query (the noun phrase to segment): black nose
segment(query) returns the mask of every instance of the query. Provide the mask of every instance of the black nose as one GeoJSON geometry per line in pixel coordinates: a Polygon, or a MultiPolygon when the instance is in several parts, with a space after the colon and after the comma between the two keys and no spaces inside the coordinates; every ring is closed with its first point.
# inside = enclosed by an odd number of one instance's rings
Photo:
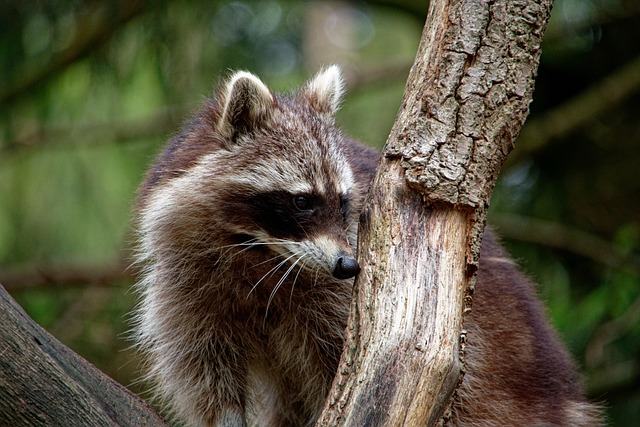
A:
{"type": "Polygon", "coordinates": [[[360,268],[355,258],[352,257],[345,254],[342,254],[337,258],[335,267],[332,274],[335,278],[342,279],[346,279],[351,278],[355,276],[360,272],[360,268]]]}

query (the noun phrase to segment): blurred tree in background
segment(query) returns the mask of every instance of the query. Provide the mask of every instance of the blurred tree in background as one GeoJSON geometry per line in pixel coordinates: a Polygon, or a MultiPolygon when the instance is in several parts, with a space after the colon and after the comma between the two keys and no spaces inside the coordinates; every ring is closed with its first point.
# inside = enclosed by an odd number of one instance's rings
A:
{"type": "MultiPolygon", "coordinates": [[[[247,69],[260,75],[273,89],[286,90],[296,87],[323,64],[340,63],[347,73],[349,93],[338,119],[348,134],[379,148],[384,143],[398,107],[408,69],[413,60],[427,8],[423,1],[396,0],[359,2],[232,1],[21,0],[0,2],[0,221],[0,281],[37,322],[111,376],[139,393],[144,387],[135,383],[137,364],[126,339],[127,315],[135,303],[131,291],[130,251],[134,241],[130,219],[136,186],[165,141],[214,89],[216,80],[232,69],[247,69]]],[[[539,291],[549,308],[551,318],[585,372],[590,397],[606,403],[611,426],[635,425],[640,417],[640,62],[640,0],[556,0],[544,47],[532,111],[494,193],[489,219],[525,270],[540,283],[539,291]]]]}

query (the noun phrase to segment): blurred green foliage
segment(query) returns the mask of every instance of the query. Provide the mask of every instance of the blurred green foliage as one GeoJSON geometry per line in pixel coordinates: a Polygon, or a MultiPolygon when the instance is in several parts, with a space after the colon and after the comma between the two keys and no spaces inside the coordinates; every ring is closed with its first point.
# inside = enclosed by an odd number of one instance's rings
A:
{"type": "MultiPolygon", "coordinates": [[[[0,3],[0,243],[0,280],[35,320],[111,376],[140,392],[134,383],[137,366],[126,341],[127,315],[136,301],[130,291],[132,270],[124,270],[132,244],[131,213],[137,184],[165,141],[214,89],[217,79],[233,69],[248,69],[260,75],[276,91],[296,87],[324,62],[340,62],[350,78],[350,90],[338,119],[348,134],[377,147],[382,147],[399,106],[408,69],[414,57],[427,8],[419,1],[386,1],[341,3],[281,1],[55,1],[28,0],[0,3]]],[[[531,115],[494,193],[490,218],[523,268],[537,281],[554,323],[585,371],[591,396],[607,403],[611,426],[633,425],[640,416],[640,172],[640,83],[633,72],[640,76],[640,3],[636,0],[557,0],[546,38],[531,115]],[[574,99],[583,100],[565,116],[558,112],[574,99]],[[581,97],[596,88],[596,98],[581,97]],[[626,78],[619,71],[629,66],[626,78]]]]}

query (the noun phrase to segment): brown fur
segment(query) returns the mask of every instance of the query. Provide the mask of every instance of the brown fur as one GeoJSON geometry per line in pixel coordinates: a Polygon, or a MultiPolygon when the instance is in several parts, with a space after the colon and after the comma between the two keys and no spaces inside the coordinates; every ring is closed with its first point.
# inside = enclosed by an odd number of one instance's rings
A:
{"type": "Polygon", "coordinates": [[[546,319],[543,307],[536,297],[534,287],[518,270],[516,264],[497,243],[493,232],[487,230],[484,236],[471,315],[466,319],[467,343],[465,354],[466,372],[457,403],[454,407],[453,426],[596,426],[601,424],[598,408],[586,402],[582,393],[579,378],[570,358],[546,319]]]}
{"type": "MultiPolygon", "coordinates": [[[[358,216],[379,155],[341,135],[332,119],[343,91],[336,67],[321,72],[298,93],[288,97],[271,94],[258,79],[246,73],[236,74],[169,146],[142,183],[137,209],[141,240],[139,260],[144,270],[138,288],[142,298],[136,315],[136,339],[147,360],[148,378],[155,386],[157,395],[182,421],[201,426],[243,426],[248,422],[260,426],[312,426],[323,405],[340,357],[353,280],[335,278],[335,257],[352,257],[358,216]],[[289,213],[287,185],[303,188],[292,193],[316,196],[313,215],[290,223],[292,228],[303,227],[295,237],[277,224],[289,213]],[[274,218],[253,215],[275,200],[274,218]],[[299,248],[306,255],[284,259],[299,248]],[[267,245],[263,241],[279,233],[284,235],[267,245]]],[[[473,310],[464,327],[468,330],[467,371],[449,424],[473,427],[511,425],[593,426],[599,424],[598,411],[584,400],[573,364],[547,322],[532,287],[488,231],[484,239],[473,310]]]]}

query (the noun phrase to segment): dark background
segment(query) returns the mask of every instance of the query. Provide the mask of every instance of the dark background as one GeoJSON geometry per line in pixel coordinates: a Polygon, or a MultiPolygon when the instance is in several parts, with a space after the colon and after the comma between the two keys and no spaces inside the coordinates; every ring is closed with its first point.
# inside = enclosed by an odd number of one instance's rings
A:
{"type": "MultiPolygon", "coordinates": [[[[346,71],[349,91],[338,119],[348,134],[381,148],[393,122],[426,15],[423,1],[327,2],[261,1],[0,1],[0,280],[35,320],[111,376],[140,393],[145,387],[135,383],[137,364],[126,339],[127,315],[135,303],[129,258],[133,239],[130,220],[135,191],[147,166],[184,119],[212,92],[218,78],[237,68],[256,72],[276,91],[295,88],[323,64],[340,63],[346,71]]],[[[530,116],[501,175],[490,209],[490,220],[525,271],[536,280],[555,326],[585,373],[588,395],[607,404],[610,425],[633,426],[640,417],[640,0],[556,0],[547,33],[530,116]]]]}

